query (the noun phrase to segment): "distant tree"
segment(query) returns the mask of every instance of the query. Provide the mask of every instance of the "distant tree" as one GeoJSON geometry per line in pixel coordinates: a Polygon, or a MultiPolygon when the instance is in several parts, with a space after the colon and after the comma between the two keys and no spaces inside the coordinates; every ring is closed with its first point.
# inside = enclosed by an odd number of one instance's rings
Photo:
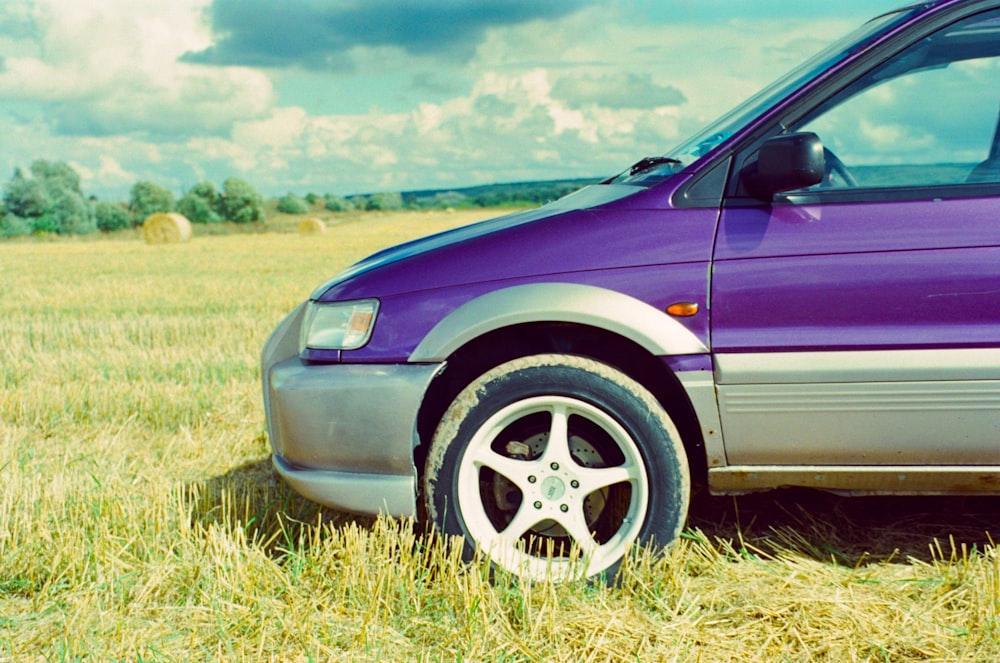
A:
{"type": "Polygon", "coordinates": [[[11,213],[9,213],[0,218],[0,236],[5,237],[15,237],[29,235],[32,231],[32,225],[28,220],[11,213]]]}
{"type": "Polygon", "coordinates": [[[26,223],[33,232],[70,234],[82,234],[96,231],[96,223],[92,206],[82,194],[79,175],[65,162],[50,162],[37,159],[31,166],[31,178],[20,169],[16,169],[14,175],[4,188],[4,218],[11,217],[4,225],[3,234],[10,236],[21,232],[26,223]]]}
{"type": "Polygon", "coordinates": [[[317,194],[311,192],[306,194],[305,198],[306,202],[308,202],[310,206],[315,205],[320,198],[317,194]]]}
{"type": "Polygon", "coordinates": [[[210,181],[203,181],[193,186],[189,192],[189,193],[213,202],[217,200],[219,194],[214,183],[210,181]]]}
{"type": "Polygon", "coordinates": [[[477,196],[475,200],[476,204],[481,207],[496,207],[511,203],[512,201],[510,194],[504,191],[488,191],[477,196]]]}
{"type": "Polygon", "coordinates": [[[71,191],[82,195],[80,178],[73,168],[64,162],[51,162],[44,160],[36,160],[31,167],[32,175],[37,179],[45,182],[47,187],[51,187],[55,189],[71,191]]]}
{"type": "Polygon", "coordinates": [[[17,168],[12,179],[5,185],[3,198],[4,208],[7,213],[13,214],[24,219],[41,216],[51,204],[43,182],[39,179],[26,177],[21,169],[17,168]]]}
{"type": "Polygon", "coordinates": [[[87,234],[96,231],[97,227],[93,209],[88,200],[80,192],[63,189],[51,193],[52,205],[46,215],[51,216],[53,224],[56,228],[55,232],[62,234],[87,234]]]}
{"type": "Polygon", "coordinates": [[[211,224],[222,222],[222,218],[211,201],[195,195],[187,194],[177,202],[176,209],[178,212],[194,223],[211,224]]]}
{"type": "Polygon", "coordinates": [[[131,224],[131,216],[128,211],[121,203],[106,202],[97,202],[94,206],[94,214],[97,227],[100,231],[109,232],[128,228],[131,224]]]}
{"type": "Polygon", "coordinates": [[[435,193],[433,196],[419,198],[415,201],[421,207],[427,207],[439,209],[458,208],[463,208],[472,206],[473,201],[467,196],[459,192],[452,191],[435,193]]]}
{"type": "Polygon", "coordinates": [[[129,211],[131,212],[134,225],[141,225],[149,215],[160,212],[170,212],[174,210],[174,197],[170,191],[158,184],[148,181],[138,181],[132,187],[130,193],[129,211]]]}
{"type": "Polygon", "coordinates": [[[265,220],[264,201],[260,193],[248,183],[238,178],[228,178],[223,184],[223,192],[221,204],[222,215],[227,220],[238,223],[247,223],[265,220]]]}
{"type": "Polygon", "coordinates": [[[348,199],[338,195],[328,194],[325,200],[325,208],[328,210],[338,212],[351,211],[355,209],[355,205],[348,199]]]}
{"type": "Polygon", "coordinates": [[[309,205],[306,201],[291,193],[289,193],[279,199],[277,205],[277,210],[287,214],[306,214],[309,210],[309,205]]]}
{"type": "Polygon", "coordinates": [[[221,201],[214,183],[206,181],[195,185],[177,202],[176,210],[194,223],[220,223],[223,219],[219,212],[221,201]]]}
{"type": "Polygon", "coordinates": [[[365,205],[365,210],[398,210],[403,208],[403,200],[401,194],[397,192],[382,192],[371,195],[367,199],[365,205]]]}

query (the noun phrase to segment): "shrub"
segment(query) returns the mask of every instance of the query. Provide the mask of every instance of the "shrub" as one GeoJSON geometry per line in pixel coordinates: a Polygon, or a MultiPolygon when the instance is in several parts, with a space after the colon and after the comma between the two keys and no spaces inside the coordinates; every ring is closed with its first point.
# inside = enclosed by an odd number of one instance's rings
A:
{"type": "Polygon", "coordinates": [[[222,218],[210,201],[189,193],[179,200],[176,206],[176,211],[195,223],[209,224],[220,223],[222,218]]]}
{"type": "Polygon", "coordinates": [[[194,186],[176,205],[176,210],[194,223],[220,223],[223,219],[219,212],[221,201],[214,184],[206,180],[194,186]]]}
{"type": "Polygon", "coordinates": [[[432,196],[417,198],[415,202],[421,207],[426,207],[439,209],[454,208],[463,208],[472,206],[472,200],[467,196],[459,192],[452,191],[436,193],[432,196]]]}
{"type": "Polygon", "coordinates": [[[23,218],[9,212],[0,219],[0,236],[5,237],[16,237],[28,235],[32,232],[32,226],[30,222],[23,218]]]}
{"type": "Polygon", "coordinates": [[[140,225],[149,215],[159,212],[171,212],[174,208],[174,197],[170,191],[158,184],[147,181],[138,181],[133,186],[130,193],[129,209],[132,215],[132,221],[134,225],[140,225]]]}
{"type": "Polygon", "coordinates": [[[315,205],[319,199],[319,195],[309,192],[305,197],[306,202],[308,202],[310,206],[315,205]]]}
{"type": "Polygon", "coordinates": [[[125,207],[119,203],[107,202],[98,202],[94,207],[94,214],[97,228],[102,231],[106,232],[110,232],[127,228],[131,225],[131,216],[125,207]]]}
{"type": "Polygon", "coordinates": [[[277,210],[287,214],[305,214],[310,210],[309,205],[306,201],[291,193],[280,198],[277,205],[277,210]]]}
{"type": "Polygon", "coordinates": [[[325,208],[328,210],[338,212],[351,211],[355,209],[354,204],[349,200],[343,197],[335,195],[327,195],[325,203],[325,208]]]}
{"type": "Polygon", "coordinates": [[[264,202],[260,193],[248,183],[238,178],[228,178],[223,185],[224,192],[221,201],[222,214],[225,219],[237,223],[245,223],[265,220],[264,202]]]}
{"type": "Polygon", "coordinates": [[[366,201],[365,206],[365,210],[398,210],[403,208],[403,202],[401,194],[397,192],[383,192],[371,195],[366,201]]]}
{"type": "Polygon", "coordinates": [[[52,214],[47,213],[41,216],[29,218],[32,228],[32,232],[39,234],[58,233],[60,225],[58,219],[52,214]]]}

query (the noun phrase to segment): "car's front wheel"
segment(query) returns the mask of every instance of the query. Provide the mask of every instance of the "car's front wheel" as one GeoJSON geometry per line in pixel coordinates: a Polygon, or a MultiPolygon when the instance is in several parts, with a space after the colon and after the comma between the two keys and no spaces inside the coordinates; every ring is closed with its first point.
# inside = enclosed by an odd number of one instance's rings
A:
{"type": "Polygon", "coordinates": [[[677,539],[686,518],[690,483],[686,456],[676,426],[658,401],[643,386],[605,363],[570,355],[537,355],[514,360],[490,370],[467,386],[456,398],[440,422],[429,451],[424,478],[424,498],[429,518],[447,533],[465,537],[467,557],[478,547],[498,566],[514,574],[535,579],[604,574],[612,578],[631,544],[665,545],[677,539]]]}

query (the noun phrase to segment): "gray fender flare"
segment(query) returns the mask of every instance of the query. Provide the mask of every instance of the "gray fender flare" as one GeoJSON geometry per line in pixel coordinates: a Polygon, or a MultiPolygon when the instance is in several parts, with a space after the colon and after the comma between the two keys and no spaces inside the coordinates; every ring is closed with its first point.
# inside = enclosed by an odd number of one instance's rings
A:
{"type": "Polygon", "coordinates": [[[545,283],[515,286],[491,292],[469,301],[455,309],[436,324],[410,355],[409,362],[444,362],[452,353],[473,339],[495,330],[526,323],[545,322],[574,323],[604,329],[629,339],[656,356],[704,354],[709,350],[695,335],[676,320],[643,301],[615,291],[593,286],[568,283],[545,283]]]}

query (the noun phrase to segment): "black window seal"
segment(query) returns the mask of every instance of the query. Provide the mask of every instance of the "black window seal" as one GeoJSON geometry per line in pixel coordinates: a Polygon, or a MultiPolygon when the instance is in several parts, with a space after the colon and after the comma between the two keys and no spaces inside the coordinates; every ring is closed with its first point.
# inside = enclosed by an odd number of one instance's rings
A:
{"type": "Polygon", "coordinates": [[[772,201],[763,201],[750,197],[731,197],[726,199],[722,205],[726,208],[747,208],[870,203],[931,201],[996,197],[1000,196],[1000,182],[992,183],[964,183],[912,186],[815,190],[776,195],[772,201]]]}

